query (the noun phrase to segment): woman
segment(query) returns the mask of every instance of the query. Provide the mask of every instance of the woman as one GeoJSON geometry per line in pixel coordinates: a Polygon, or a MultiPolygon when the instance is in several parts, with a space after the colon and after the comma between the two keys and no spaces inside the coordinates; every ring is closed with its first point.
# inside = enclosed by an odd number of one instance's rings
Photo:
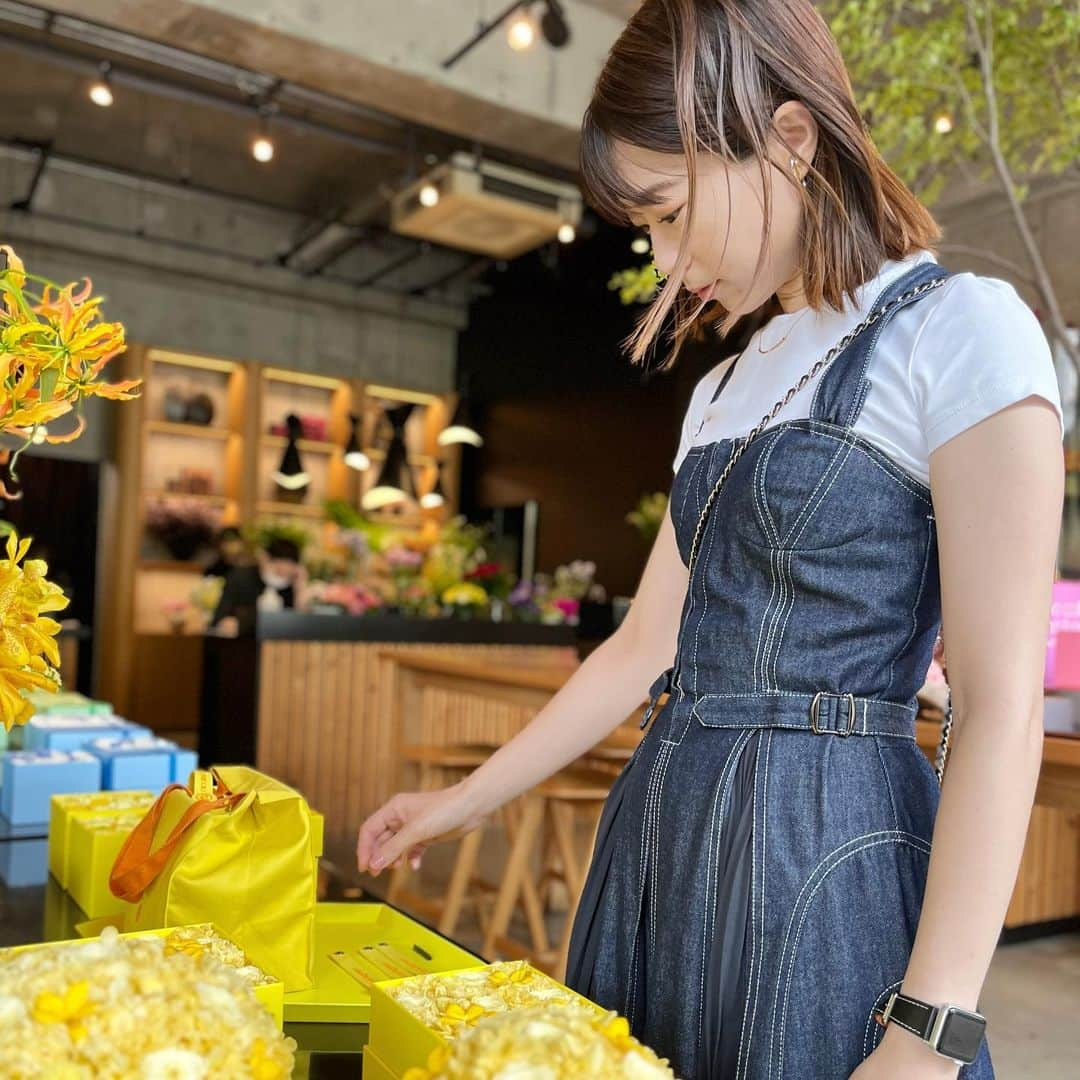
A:
{"type": "Polygon", "coordinates": [[[634,1033],[667,1057],[682,1078],[991,1078],[994,1070],[976,1006],[1017,873],[1041,757],[1043,660],[1063,486],[1060,408],[1049,350],[1034,317],[1006,282],[942,269],[931,250],[940,235],[932,217],[881,159],[860,119],[836,44],[809,0],[646,0],[611,50],[583,124],[582,173],[590,201],[606,218],[647,228],[666,284],[629,344],[640,362],[675,305],[675,351],[710,302],[723,335],[778,301],[782,310],[698,383],[685,418],[668,512],[627,617],[530,725],[462,783],[441,792],[399,794],[361,827],[358,865],[376,872],[468,828],[601,740],[645,698],[645,674],[666,669],[651,685],[648,732],[607,799],[571,943],[567,983],[629,1017],[634,1033]],[[945,788],[914,741],[915,700],[943,625],[955,713],[945,788]],[[939,1007],[948,1031],[935,1050],[922,1031],[939,1007]]]}

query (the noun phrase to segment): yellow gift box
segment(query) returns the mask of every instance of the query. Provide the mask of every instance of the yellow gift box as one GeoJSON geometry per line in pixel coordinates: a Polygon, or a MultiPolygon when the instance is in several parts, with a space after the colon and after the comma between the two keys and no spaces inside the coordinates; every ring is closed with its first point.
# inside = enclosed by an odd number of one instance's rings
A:
{"type": "Polygon", "coordinates": [[[387,1067],[372,1050],[370,1045],[364,1045],[362,1053],[362,1074],[363,1080],[399,1080],[398,1076],[387,1067]]]}
{"type": "Polygon", "coordinates": [[[77,812],[68,816],[68,873],[67,890],[80,908],[90,920],[123,913],[130,906],[124,901],[114,896],[109,887],[109,874],[122,845],[130,832],[143,817],[143,810],[136,809],[124,811],[112,811],[102,815],[93,816],[85,812],[77,812]]]}
{"type": "Polygon", "coordinates": [[[100,816],[117,812],[123,813],[135,809],[145,812],[153,802],[155,795],[149,791],[112,791],[78,794],[54,795],[51,800],[48,849],[49,871],[61,886],[68,888],[70,842],[69,838],[70,824],[74,817],[80,815],[100,816]]]}
{"type": "MultiPolygon", "coordinates": [[[[283,986],[279,981],[251,987],[255,997],[273,1017],[279,1029],[283,1026],[283,986]]],[[[92,937],[60,942],[46,942],[12,947],[8,949],[0,949],[0,954],[17,954],[33,950],[69,947],[78,944],[85,944],[92,937]]],[[[164,929],[139,931],[121,934],[120,938],[139,938],[158,937],[166,939],[178,930],[191,929],[187,927],[173,927],[164,929]]],[[[225,937],[217,928],[209,926],[220,937],[225,937]]],[[[211,924],[198,924],[206,927],[211,924]]]]}
{"type": "Polygon", "coordinates": [[[289,1022],[368,1024],[371,1013],[371,984],[386,976],[360,958],[370,949],[380,950],[374,954],[386,972],[395,971],[402,974],[464,969],[469,963],[479,968],[484,962],[441,935],[393,908],[378,902],[346,903],[316,903],[314,938],[313,988],[287,993],[285,997],[285,1018],[289,1022]]]}
{"type": "MultiPolygon", "coordinates": [[[[425,1024],[423,1020],[397,1001],[389,992],[410,982],[414,977],[376,982],[371,995],[372,1003],[368,1046],[391,1077],[400,1077],[411,1067],[425,1068],[432,1051],[449,1045],[448,1039],[425,1024]]],[[[608,1011],[525,962],[510,962],[501,964],[480,965],[490,971],[500,968],[525,972],[531,984],[549,991],[556,988],[574,1002],[603,1015],[608,1011]]],[[[439,977],[449,978],[466,973],[475,975],[477,967],[440,973],[439,977]]]]}

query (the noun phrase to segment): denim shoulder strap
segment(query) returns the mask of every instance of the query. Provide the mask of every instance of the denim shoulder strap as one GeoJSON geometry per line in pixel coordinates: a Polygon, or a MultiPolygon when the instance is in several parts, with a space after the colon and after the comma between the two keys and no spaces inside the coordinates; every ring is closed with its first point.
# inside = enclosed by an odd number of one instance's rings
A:
{"type": "MultiPolygon", "coordinates": [[[[924,292],[893,307],[887,314],[859,333],[834,360],[815,390],[810,413],[812,418],[826,421],[846,428],[854,424],[860,413],[871,384],[867,374],[875,348],[881,334],[896,313],[930,293],[924,292]]],[[[896,279],[878,296],[870,310],[875,311],[919,285],[935,279],[945,280],[951,273],[936,262],[932,261],[919,264],[896,279]]]]}

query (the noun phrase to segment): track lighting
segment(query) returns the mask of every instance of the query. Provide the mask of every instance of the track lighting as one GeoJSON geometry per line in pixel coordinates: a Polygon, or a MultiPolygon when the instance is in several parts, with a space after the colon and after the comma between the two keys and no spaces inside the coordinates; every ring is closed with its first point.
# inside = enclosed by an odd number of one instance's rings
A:
{"type": "Polygon", "coordinates": [[[88,93],[90,100],[99,107],[109,107],[115,102],[111,86],[111,65],[107,62],[103,62],[100,66],[100,77],[89,86],[88,93]]]}

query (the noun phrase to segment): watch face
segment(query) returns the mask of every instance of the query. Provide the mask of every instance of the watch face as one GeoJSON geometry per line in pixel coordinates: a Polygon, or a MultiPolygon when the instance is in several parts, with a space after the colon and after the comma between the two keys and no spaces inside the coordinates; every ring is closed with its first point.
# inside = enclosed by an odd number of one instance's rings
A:
{"type": "Polygon", "coordinates": [[[945,1020],[937,1048],[938,1052],[956,1060],[960,1060],[967,1063],[973,1061],[978,1051],[985,1029],[985,1019],[963,1011],[951,1011],[945,1020]]]}

